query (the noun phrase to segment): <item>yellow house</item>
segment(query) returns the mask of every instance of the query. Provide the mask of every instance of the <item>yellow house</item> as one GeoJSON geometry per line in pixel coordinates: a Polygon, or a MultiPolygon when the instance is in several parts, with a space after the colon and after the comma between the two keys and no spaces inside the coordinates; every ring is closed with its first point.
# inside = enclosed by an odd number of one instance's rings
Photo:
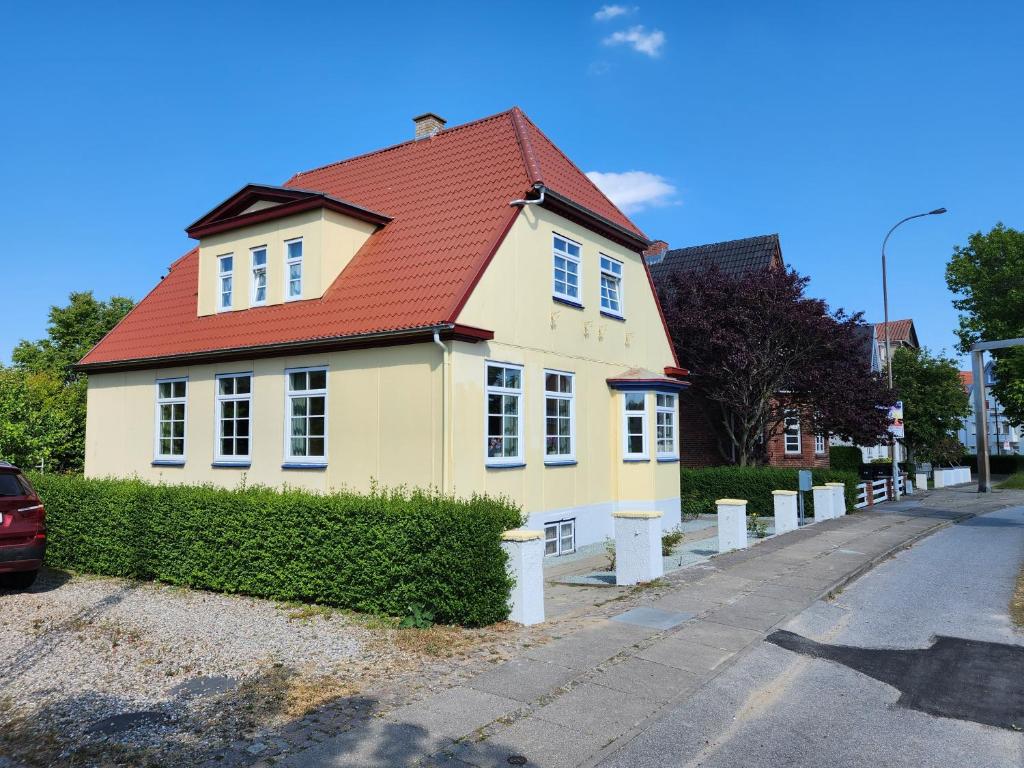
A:
{"type": "Polygon", "coordinates": [[[620,509],[661,509],[666,528],[679,523],[678,393],[684,386],[642,254],[649,241],[518,108],[450,129],[432,113],[415,119],[416,137],[408,142],[296,175],[283,186],[247,185],[186,229],[199,246],[172,264],[166,277],[79,364],[89,375],[86,471],[88,476],[130,476],[175,483],[258,484],[366,491],[374,480],[385,485],[432,486],[457,494],[504,494],[524,506],[531,527],[545,530],[549,555],[560,555],[613,534],[611,513],[620,509]]]}

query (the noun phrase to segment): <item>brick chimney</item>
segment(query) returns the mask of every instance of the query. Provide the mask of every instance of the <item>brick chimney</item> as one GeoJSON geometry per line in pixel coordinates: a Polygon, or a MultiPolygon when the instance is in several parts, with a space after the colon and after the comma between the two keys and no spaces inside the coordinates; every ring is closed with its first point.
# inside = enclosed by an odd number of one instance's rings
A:
{"type": "Polygon", "coordinates": [[[644,252],[644,256],[648,264],[657,264],[662,260],[669,247],[667,242],[660,240],[654,240],[651,244],[644,252]]]}
{"type": "Polygon", "coordinates": [[[429,138],[445,127],[446,120],[435,113],[428,112],[412,118],[415,125],[415,139],[429,138]]]}

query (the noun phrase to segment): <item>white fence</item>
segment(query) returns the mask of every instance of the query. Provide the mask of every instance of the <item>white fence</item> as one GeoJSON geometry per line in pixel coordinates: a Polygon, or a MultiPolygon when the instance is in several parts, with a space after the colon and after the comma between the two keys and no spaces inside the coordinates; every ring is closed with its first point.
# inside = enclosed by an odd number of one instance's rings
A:
{"type": "MultiPolygon", "coordinates": [[[[857,485],[857,494],[855,508],[864,508],[888,500],[890,496],[889,489],[892,481],[887,478],[862,482],[857,485]]],[[[902,474],[898,478],[898,486],[901,493],[905,491],[905,480],[902,474]]]]}

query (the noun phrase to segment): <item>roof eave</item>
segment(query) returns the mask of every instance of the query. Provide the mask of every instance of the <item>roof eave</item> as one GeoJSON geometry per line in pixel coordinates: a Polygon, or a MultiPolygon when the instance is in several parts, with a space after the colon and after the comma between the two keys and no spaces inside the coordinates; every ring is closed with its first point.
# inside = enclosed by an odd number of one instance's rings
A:
{"type": "Polygon", "coordinates": [[[442,339],[476,343],[493,339],[494,331],[453,323],[441,323],[422,327],[315,339],[309,339],[252,346],[228,348],[141,358],[123,359],[90,363],[82,361],[73,366],[76,371],[87,373],[138,370],[180,365],[190,365],[321,352],[397,345],[430,341],[436,331],[442,339]]]}
{"type": "Polygon", "coordinates": [[[545,186],[545,198],[541,206],[567,218],[575,220],[611,240],[635,251],[641,252],[650,246],[651,242],[646,238],[606,218],[545,186]]]}

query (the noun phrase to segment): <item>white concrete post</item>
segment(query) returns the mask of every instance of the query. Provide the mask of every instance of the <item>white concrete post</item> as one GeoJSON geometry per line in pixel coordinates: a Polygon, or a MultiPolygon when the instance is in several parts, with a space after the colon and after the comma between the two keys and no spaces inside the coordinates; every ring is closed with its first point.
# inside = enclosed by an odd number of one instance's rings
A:
{"type": "Polygon", "coordinates": [[[905,482],[905,493],[908,495],[913,495],[914,491],[914,485],[912,481],[908,478],[905,482]]]}
{"type": "Polygon", "coordinates": [[[718,548],[720,553],[746,548],[748,544],[747,533],[747,518],[746,509],[747,501],[740,499],[717,499],[718,548]]]}
{"type": "Polygon", "coordinates": [[[945,470],[938,468],[933,468],[933,487],[937,489],[945,487],[945,470]]]}
{"type": "Polygon", "coordinates": [[[781,534],[795,530],[799,528],[797,498],[797,492],[788,490],[774,490],[773,494],[774,506],[775,534],[781,534]]]}
{"type": "Polygon", "coordinates": [[[662,513],[658,511],[620,511],[613,513],[615,533],[615,568],[617,585],[631,585],[652,581],[661,577],[664,574],[661,543],[662,529],[661,523],[662,513]]]}
{"type": "Polygon", "coordinates": [[[502,547],[508,555],[507,568],[514,581],[510,598],[511,609],[509,619],[514,622],[525,625],[531,625],[544,622],[544,595],[543,572],[544,544],[543,531],[515,529],[504,532],[502,539],[502,547]]]}
{"type": "Polygon", "coordinates": [[[832,511],[833,501],[833,492],[831,488],[827,486],[812,486],[814,509],[814,516],[815,522],[819,522],[830,519],[834,516],[832,511]]]}
{"type": "Polygon", "coordinates": [[[928,485],[927,482],[927,474],[919,472],[920,473],[916,473],[916,487],[920,490],[927,490],[928,485]]]}
{"type": "Polygon", "coordinates": [[[840,482],[826,483],[826,486],[832,489],[833,496],[832,517],[846,516],[847,512],[845,494],[845,484],[840,482]]]}

